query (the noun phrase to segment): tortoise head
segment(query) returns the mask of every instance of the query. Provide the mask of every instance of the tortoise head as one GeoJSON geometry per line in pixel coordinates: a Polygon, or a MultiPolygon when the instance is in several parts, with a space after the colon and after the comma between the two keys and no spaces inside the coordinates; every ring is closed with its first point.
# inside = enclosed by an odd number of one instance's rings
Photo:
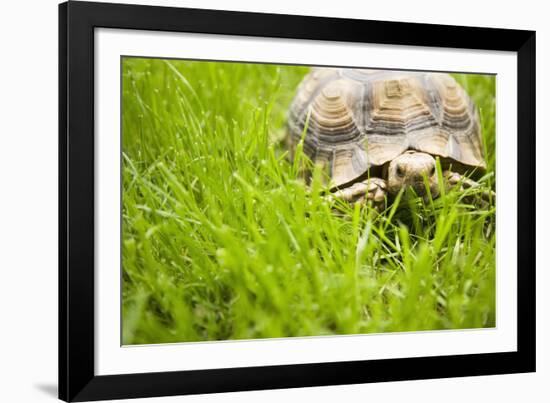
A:
{"type": "Polygon", "coordinates": [[[401,189],[406,188],[412,188],[420,196],[427,196],[427,191],[425,179],[433,199],[439,195],[439,189],[436,170],[436,162],[433,156],[429,154],[412,150],[408,150],[392,160],[385,167],[386,172],[387,186],[389,194],[394,196],[398,194],[401,189]]]}

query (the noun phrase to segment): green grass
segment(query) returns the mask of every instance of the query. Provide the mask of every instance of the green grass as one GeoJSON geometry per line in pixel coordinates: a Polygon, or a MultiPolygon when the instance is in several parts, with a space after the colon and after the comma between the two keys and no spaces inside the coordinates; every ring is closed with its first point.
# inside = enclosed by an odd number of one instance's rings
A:
{"type": "MultiPolygon", "coordinates": [[[[129,344],[320,335],[495,327],[495,209],[493,201],[486,209],[469,204],[468,195],[454,190],[427,204],[413,198],[401,209],[395,204],[378,216],[371,209],[340,205],[345,214],[336,214],[323,194],[318,174],[310,191],[298,178],[299,164],[290,164],[284,145],[286,110],[307,67],[134,59],[123,59],[123,168],[123,344],[129,344]]],[[[483,186],[493,187],[495,131],[494,77],[462,75],[457,77],[480,107],[489,169],[483,186]]]]}

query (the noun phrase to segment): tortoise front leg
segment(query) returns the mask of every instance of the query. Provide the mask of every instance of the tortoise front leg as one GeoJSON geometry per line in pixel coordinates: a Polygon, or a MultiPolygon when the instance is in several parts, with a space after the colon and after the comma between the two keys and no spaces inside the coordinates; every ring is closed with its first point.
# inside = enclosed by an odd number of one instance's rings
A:
{"type": "Polygon", "coordinates": [[[367,203],[371,205],[379,212],[383,211],[386,206],[387,185],[385,180],[378,178],[370,178],[360,182],[358,182],[347,188],[334,192],[334,197],[339,198],[353,204],[358,203],[363,204],[367,203]]]}
{"type": "MultiPolygon", "coordinates": [[[[475,181],[468,178],[458,173],[450,171],[444,171],[443,176],[446,180],[448,187],[454,187],[459,185],[461,190],[476,188],[480,187],[481,185],[475,181]]],[[[480,194],[483,201],[488,203],[497,196],[493,190],[483,190],[480,194]]]]}

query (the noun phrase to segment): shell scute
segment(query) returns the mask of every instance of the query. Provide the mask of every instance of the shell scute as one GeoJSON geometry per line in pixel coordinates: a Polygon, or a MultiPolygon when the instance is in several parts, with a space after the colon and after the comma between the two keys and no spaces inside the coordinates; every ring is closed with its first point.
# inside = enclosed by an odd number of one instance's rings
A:
{"type": "Polygon", "coordinates": [[[289,130],[293,143],[297,142],[307,125],[304,147],[307,155],[314,161],[327,167],[334,187],[345,186],[366,173],[370,167],[384,165],[408,149],[412,149],[451,159],[468,166],[485,168],[478,113],[475,107],[463,88],[448,74],[347,69],[316,69],[303,80],[291,107],[289,117],[289,130]]]}

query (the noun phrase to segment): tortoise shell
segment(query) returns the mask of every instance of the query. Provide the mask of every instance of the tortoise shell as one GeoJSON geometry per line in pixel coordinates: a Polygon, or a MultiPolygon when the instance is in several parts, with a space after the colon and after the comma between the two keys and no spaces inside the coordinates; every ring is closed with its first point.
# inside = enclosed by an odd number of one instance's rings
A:
{"type": "Polygon", "coordinates": [[[290,107],[288,125],[291,145],[295,146],[300,140],[307,125],[304,141],[304,152],[314,162],[327,168],[332,187],[345,187],[366,174],[370,168],[382,166],[409,149],[420,151],[459,163],[466,167],[485,169],[479,118],[476,107],[461,86],[448,74],[436,73],[350,69],[314,68],[303,80],[290,107]]]}

